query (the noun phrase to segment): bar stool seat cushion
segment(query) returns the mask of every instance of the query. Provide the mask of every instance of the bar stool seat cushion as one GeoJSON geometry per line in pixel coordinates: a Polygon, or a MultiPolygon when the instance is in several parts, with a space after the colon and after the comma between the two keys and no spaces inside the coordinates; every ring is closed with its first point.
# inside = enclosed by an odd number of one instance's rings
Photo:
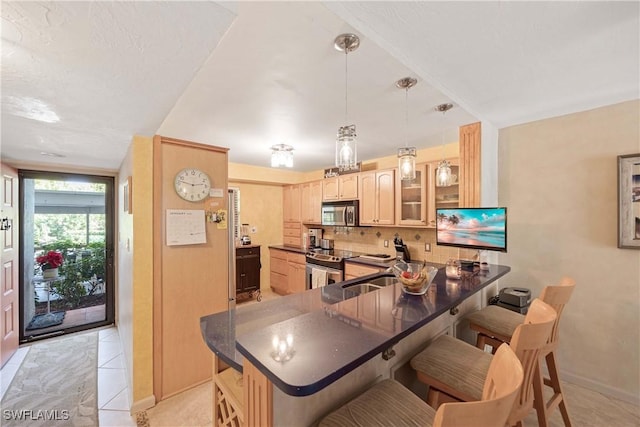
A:
{"type": "Polygon", "coordinates": [[[376,384],[362,394],[328,415],[318,425],[322,427],[360,427],[365,426],[377,427],[400,426],[404,427],[419,426],[431,426],[436,411],[409,390],[393,379],[387,379],[376,384]]]}
{"type": "Polygon", "coordinates": [[[447,335],[443,335],[438,338],[424,350],[410,360],[413,369],[449,386],[465,395],[468,401],[481,401],[485,379],[493,356],[463,341],[447,335]]]}
{"type": "Polygon", "coordinates": [[[493,331],[500,336],[511,337],[517,326],[524,323],[525,315],[494,305],[488,305],[482,309],[469,314],[466,318],[469,322],[469,323],[477,325],[489,331],[493,331]]]}

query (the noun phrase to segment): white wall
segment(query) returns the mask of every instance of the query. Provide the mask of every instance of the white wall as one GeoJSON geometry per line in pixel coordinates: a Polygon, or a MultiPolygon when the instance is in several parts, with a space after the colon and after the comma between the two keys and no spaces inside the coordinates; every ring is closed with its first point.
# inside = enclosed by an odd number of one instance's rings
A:
{"type": "Polygon", "coordinates": [[[640,384],[640,250],[617,249],[617,155],[640,153],[640,101],[636,100],[593,110],[502,129],[499,134],[499,204],[508,206],[508,254],[500,256],[500,264],[511,265],[512,271],[500,285],[530,287],[535,297],[545,285],[555,283],[565,274],[576,279],[577,287],[563,315],[558,356],[562,378],[628,401],[639,404],[640,384]]]}

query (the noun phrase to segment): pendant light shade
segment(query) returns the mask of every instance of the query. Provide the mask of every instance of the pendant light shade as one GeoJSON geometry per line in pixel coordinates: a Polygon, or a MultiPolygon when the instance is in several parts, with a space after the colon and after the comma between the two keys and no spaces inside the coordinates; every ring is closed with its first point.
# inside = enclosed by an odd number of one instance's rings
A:
{"type": "MultiPolygon", "coordinates": [[[[357,145],[355,124],[339,127],[336,142],[336,166],[342,169],[348,169],[357,165],[357,145]]],[[[336,49],[345,53],[345,123],[348,119],[348,74],[347,59],[348,53],[355,50],[359,47],[360,41],[358,37],[354,34],[340,34],[334,41],[334,45],[336,49]]]]}
{"type": "Polygon", "coordinates": [[[452,173],[449,161],[443,159],[439,164],[436,173],[436,186],[441,187],[449,187],[452,183],[452,173]]]}
{"type": "MultiPolygon", "coordinates": [[[[452,185],[452,173],[449,161],[443,159],[439,164],[436,173],[436,187],[447,187],[452,185]]],[[[439,105],[434,109],[443,113],[443,119],[445,113],[453,107],[453,105],[448,103],[439,105]]],[[[445,144],[444,137],[445,131],[443,126],[442,134],[442,138],[443,150],[445,144]]]]}
{"type": "Polygon", "coordinates": [[[406,147],[398,149],[398,168],[401,180],[414,180],[416,177],[416,147],[406,147]]]}
{"type": "Polygon", "coordinates": [[[408,135],[409,131],[408,126],[408,92],[409,88],[413,87],[417,82],[416,78],[406,77],[395,82],[397,87],[405,90],[405,147],[398,149],[398,168],[401,180],[414,180],[416,177],[416,159],[417,155],[415,147],[408,147],[408,135]]]}
{"type": "Polygon", "coordinates": [[[287,167],[289,168],[293,167],[293,147],[285,144],[278,144],[271,147],[272,152],[271,157],[271,167],[287,167]]]}

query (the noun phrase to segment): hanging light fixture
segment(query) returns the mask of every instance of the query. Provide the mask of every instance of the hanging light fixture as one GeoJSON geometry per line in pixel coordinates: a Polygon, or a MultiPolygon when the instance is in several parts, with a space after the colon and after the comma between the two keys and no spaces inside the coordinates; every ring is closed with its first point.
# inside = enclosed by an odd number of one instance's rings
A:
{"type": "MultiPolygon", "coordinates": [[[[452,173],[449,161],[444,159],[440,162],[436,171],[436,187],[446,187],[452,185],[452,173]]],[[[436,107],[436,111],[442,112],[444,118],[444,114],[454,106],[449,103],[444,103],[446,104],[441,104],[436,107]]],[[[445,139],[445,131],[443,125],[442,135],[442,139],[443,149],[444,151],[445,139]]]]}
{"type": "MultiPolygon", "coordinates": [[[[340,168],[349,168],[356,165],[357,161],[357,152],[356,129],[354,124],[343,126],[339,128],[336,141],[336,166],[340,168]]],[[[348,53],[358,49],[360,42],[359,37],[354,34],[342,34],[335,38],[334,45],[336,49],[345,53],[345,123],[348,119],[348,74],[347,59],[348,53]]]]}
{"type": "Polygon", "coordinates": [[[293,167],[293,147],[289,145],[283,144],[277,144],[271,147],[272,152],[271,157],[271,167],[286,167],[290,168],[293,167]]]}
{"type": "Polygon", "coordinates": [[[414,180],[416,177],[416,147],[408,147],[409,122],[408,117],[408,92],[409,88],[413,87],[417,82],[416,78],[406,77],[397,81],[396,84],[397,88],[405,89],[405,104],[406,108],[405,115],[405,124],[406,128],[405,141],[405,147],[398,149],[398,168],[401,180],[414,180]]]}

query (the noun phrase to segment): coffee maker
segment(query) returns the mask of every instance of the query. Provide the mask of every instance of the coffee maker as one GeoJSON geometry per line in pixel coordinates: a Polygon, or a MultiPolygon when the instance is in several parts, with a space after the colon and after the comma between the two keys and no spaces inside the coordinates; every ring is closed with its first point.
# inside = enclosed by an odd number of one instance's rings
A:
{"type": "Polygon", "coordinates": [[[308,247],[311,249],[320,247],[320,240],[322,239],[323,229],[321,228],[310,228],[308,231],[308,247]]]}

